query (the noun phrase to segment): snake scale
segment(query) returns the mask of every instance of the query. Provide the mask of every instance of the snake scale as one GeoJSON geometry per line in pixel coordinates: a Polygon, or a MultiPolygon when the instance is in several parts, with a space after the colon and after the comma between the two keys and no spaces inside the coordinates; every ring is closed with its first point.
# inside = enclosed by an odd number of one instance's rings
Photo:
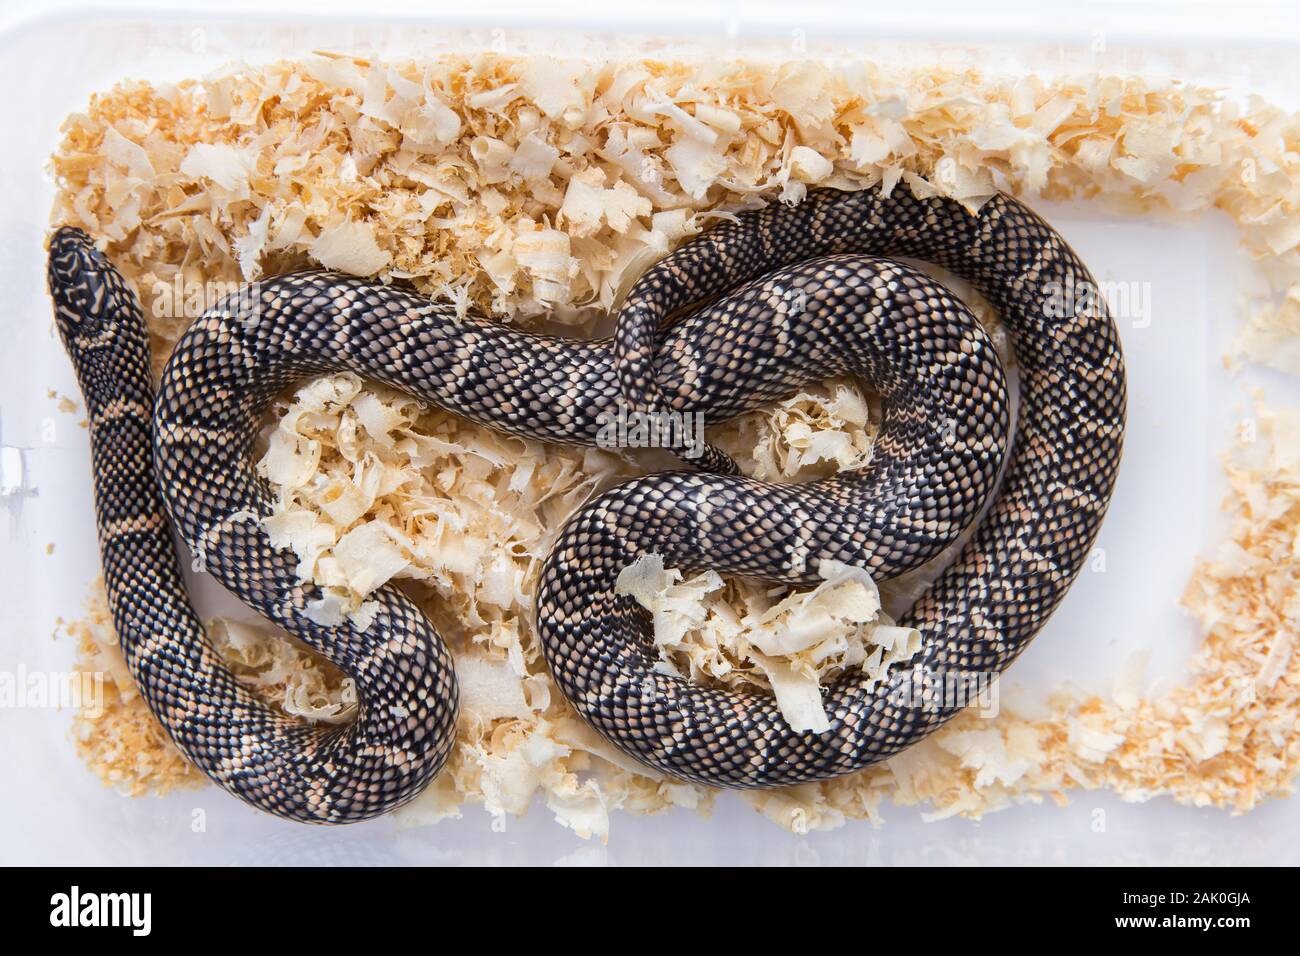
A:
{"type": "Polygon", "coordinates": [[[253,440],[276,394],[303,378],[348,369],[492,428],[551,442],[594,445],[610,410],[703,412],[711,424],[727,420],[831,375],[854,375],[882,398],[882,425],[868,466],[820,481],[778,486],[732,474],[728,458],[710,447],[700,469],[646,475],[602,493],[569,518],[544,566],[536,599],[536,626],[552,675],[572,704],[602,735],[635,758],[673,777],[733,788],[770,787],[824,779],[872,764],[920,740],[960,709],[935,680],[900,696],[898,684],[847,673],[825,692],[828,732],[792,731],[770,694],[710,688],[657,672],[648,639],[649,615],[614,587],[620,570],[649,552],[685,571],[707,568],[793,586],[817,583],[820,561],[841,561],[886,579],[932,560],[987,508],[969,542],[901,620],[923,634],[912,674],[997,674],[1021,652],[1056,608],[1089,554],[1116,479],[1125,424],[1125,373],[1116,329],[1101,300],[1064,316],[1048,307],[1049,289],[1092,284],[1087,270],[1058,234],[1021,203],[999,194],[973,214],[955,202],[873,190],[816,192],[794,207],[777,204],[739,215],[690,241],[647,271],[628,293],[612,339],[582,341],[530,333],[455,312],[399,287],[323,272],[295,273],[264,281],[216,305],[194,321],[175,347],[155,395],[142,309],[120,275],[83,232],[64,226],[49,241],[49,283],[57,324],[88,405],[100,546],[110,608],[130,671],[148,705],[184,753],[218,784],[260,809],[302,822],[345,823],[387,812],[415,796],[442,767],[454,742],[458,695],[453,662],[442,639],[409,598],[390,584],[374,595],[382,608],[368,628],[314,624],[306,610],[317,592],[297,580],[294,554],[274,548],[257,518],[271,513],[271,494],[252,466],[253,440]],[[170,532],[172,525],[219,583],[354,677],[360,705],[354,722],[330,729],[289,718],[258,700],[216,656],[188,599],[170,532]],[[1012,442],[1006,379],[994,347],[970,311],[941,285],[910,266],[881,256],[921,258],[969,280],[996,307],[1013,336],[1021,398],[1012,442]]]}

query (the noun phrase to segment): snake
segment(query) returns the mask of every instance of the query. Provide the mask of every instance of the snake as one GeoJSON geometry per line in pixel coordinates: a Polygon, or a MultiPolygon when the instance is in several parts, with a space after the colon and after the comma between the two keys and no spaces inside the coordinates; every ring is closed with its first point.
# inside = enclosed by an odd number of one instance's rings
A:
{"type": "Polygon", "coordinates": [[[109,608],[128,668],[146,704],[181,751],[214,782],[256,808],[295,821],[340,825],[384,814],[415,798],[445,764],[455,744],[459,690],[448,646],[412,599],[390,581],[371,596],[379,610],[366,622],[328,623],[312,612],[322,592],[299,578],[295,553],[274,545],[263,523],[276,501],[254,463],[257,434],[278,395],[302,379],[347,370],[492,429],[545,442],[601,446],[612,414],[705,415],[710,426],[767,406],[810,383],[850,375],[880,398],[879,427],[867,464],[820,480],[778,484],[740,475],[731,458],[710,444],[693,466],[634,477],[597,494],[564,522],[542,567],[532,613],[548,670],[570,704],[603,738],[640,763],[670,777],[730,789],[768,788],[829,779],[874,764],[920,741],[967,705],[946,691],[945,675],[999,675],[1041,630],[1088,559],[1118,476],[1125,425],[1126,377],[1117,328],[1100,296],[1078,297],[1062,309],[1053,290],[1096,287],[1085,266],[1055,230],[1019,201],[999,192],[974,211],[953,200],[875,188],[812,191],[797,205],[776,203],[726,217],[649,267],[626,294],[610,337],[590,339],[544,334],[470,314],[396,284],[313,269],[250,283],[196,317],[176,343],[155,388],[144,311],[128,283],[86,232],[62,225],[49,238],[48,281],[56,324],[87,405],[99,545],[109,608]],[[884,580],[924,566],[949,549],[960,550],[897,623],[920,633],[919,652],[888,681],[849,669],[822,690],[827,730],[794,730],[769,691],[707,685],[665,672],[652,645],[650,613],[617,586],[620,572],[647,554],[685,572],[705,569],[795,588],[818,584],[836,561],[884,580]],[[251,608],[339,667],[357,686],[356,717],[338,726],[305,721],[268,705],[234,675],[212,646],[187,593],[172,529],[207,573],[251,608]],[[946,286],[906,260],[926,261],[968,281],[996,309],[1014,348],[1019,402],[1013,409],[1006,370],[985,326],[946,286]]]}

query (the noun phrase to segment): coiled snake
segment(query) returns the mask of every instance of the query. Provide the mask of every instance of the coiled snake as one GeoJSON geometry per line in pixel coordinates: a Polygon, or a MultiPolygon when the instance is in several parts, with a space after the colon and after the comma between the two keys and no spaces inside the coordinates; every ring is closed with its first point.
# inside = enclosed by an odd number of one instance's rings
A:
{"type": "Polygon", "coordinates": [[[633,479],[595,498],[568,520],[543,570],[536,602],[537,627],[552,675],[583,718],[624,751],[671,776],[727,787],[768,787],[822,779],[870,765],[921,739],[960,709],[938,678],[900,695],[898,680],[873,685],[848,673],[825,692],[828,732],[791,731],[770,695],[709,688],[658,673],[648,648],[646,612],[613,590],[618,572],[640,555],[654,552],[683,570],[706,568],[793,585],[812,583],[826,558],[862,567],[881,579],[920,566],[953,542],[997,490],[974,536],[901,621],[924,635],[912,674],[997,674],[1015,658],[1053,612],[1086,559],[1112,493],[1124,433],[1125,375],[1116,329],[1101,302],[1067,314],[1051,307],[1051,291],[1093,282],[1061,237],[1022,204],[999,194],[973,215],[954,202],[872,190],[815,192],[794,208],[776,205],[740,215],[688,243],[641,276],[620,312],[614,340],[580,341],[532,334],[454,312],[402,289],[319,271],[269,279],[223,301],[195,320],[173,350],[155,398],[142,310],[122,278],[83,232],[64,227],[50,239],[49,282],[57,325],[88,403],[100,544],[110,606],[127,663],[146,702],[181,749],[218,784],[257,807],[296,820],[338,824],[381,814],[414,797],[443,765],[454,741],[458,694],[453,663],[441,638],[409,599],[390,585],[375,594],[382,608],[370,627],[316,625],[305,613],[315,591],[297,582],[294,554],[273,548],[257,517],[271,512],[270,492],[251,466],[252,442],[272,398],[297,379],[347,368],[485,425],[546,441],[595,444],[611,410],[699,412],[718,423],[836,373],[860,376],[883,399],[883,421],[869,466],[822,481],[779,487],[729,473],[727,458],[710,449],[702,461],[713,472],[681,471],[633,479]],[[359,712],[351,724],[326,730],[285,716],[261,703],[216,656],[188,599],[165,515],[213,576],[253,608],[333,661],[357,681],[359,712]],[[1013,456],[998,486],[1009,431],[1006,383],[996,352],[970,311],[926,275],[878,254],[926,259],[970,280],[996,307],[1012,333],[1021,377],[1013,456]]]}

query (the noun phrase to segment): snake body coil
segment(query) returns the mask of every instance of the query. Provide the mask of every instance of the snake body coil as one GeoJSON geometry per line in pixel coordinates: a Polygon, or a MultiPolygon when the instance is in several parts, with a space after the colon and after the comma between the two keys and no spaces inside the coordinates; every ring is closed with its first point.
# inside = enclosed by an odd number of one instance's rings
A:
{"type": "MultiPolygon", "coordinates": [[[[542,572],[536,624],[554,678],[582,716],[623,750],[668,774],[720,786],[765,787],[825,778],[878,761],[923,737],[960,708],[931,685],[911,696],[846,675],[826,693],[831,729],[819,735],[790,730],[770,695],[716,690],[655,673],[645,613],[613,590],[618,571],[645,552],[683,569],[705,568],[792,584],[812,583],[826,558],[861,566],[881,579],[921,565],[954,541],[990,498],[1006,451],[1009,413],[1004,377],[993,347],[969,311],[941,286],[908,266],[870,256],[901,255],[931,260],[972,281],[997,307],[1014,335],[1022,388],[1014,455],[976,535],[903,620],[924,635],[918,667],[932,673],[999,673],[1020,652],[1059,603],[1087,555],[1110,498],[1124,432],[1125,381],[1117,335],[1104,307],[1053,318],[1047,290],[1092,282],[1086,270],[1055,232],[1016,201],[998,195],[973,216],[953,202],[867,192],[816,192],[796,208],[776,206],[740,216],[684,246],[641,277],[620,314],[617,339],[585,342],[531,334],[454,313],[402,289],[316,271],[281,276],[223,301],[195,321],[176,346],[154,399],[143,317],[124,281],[81,232],[61,228],[50,241],[50,284],[59,331],[76,367],[90,417],[100,543],[111,609],[128,665],[147,703],[183,751],[217,783],[261,809],[305,822],[342,823],[386,812],[415,796],[444,764],[454,739],[457,692],[453,664],[441,638],[409,599],[391,585],[374,594],[382,609],[367,629],[313,624],[306,611],[315,591],[298,583],[293,554],[273,548],[258,519],[271,512],[270,492],[251,467],[252,441],[273,397],[297,379],[337,370],[355,371],[493,428],[548,441],[593,445],[622,399],[638,410],[700,411],[716,423],[778,399],[804,384],[838,374],[858,375],[883,398],[884,417],[869,467],[822,481],[781,487],[734,475],[676,472],[632,480],[595,499],[569,520],[542,572]],[[207,571],[246,603],[332,660],[356,681],[360,712],[350,725],[326,730],[280,715],[243,688],[213,652],[186,595],[163,509],[207,571]]],[[[726,458],[710,450],[704,464],[725,469],[726,458]]]]}

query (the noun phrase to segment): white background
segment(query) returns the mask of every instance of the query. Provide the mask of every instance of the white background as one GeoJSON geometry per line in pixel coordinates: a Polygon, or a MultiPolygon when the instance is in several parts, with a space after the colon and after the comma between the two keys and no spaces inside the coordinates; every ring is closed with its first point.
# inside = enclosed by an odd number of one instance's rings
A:
{"type": "MultiPolygon", "coordinates": [[[[34,21],[17,4],[0,5],[0,88],[10,125],[0,157],[0,298],[5,346],[0,352],[0,444],[24,449],[26,494],[1,499],[0,668],[67,669],[73,649],[50,639],[57,616],[75,616],[87,583],[97,571],[85,434],[55,414],[47,389],[76,395],[75,383],[51,330],[43,291],[41,243],[53,189],[41,171],[63,116],[121,77],[172,79],[199,74],[239,54],[253,60],[318,48],[414,53],[484,44],[500,29],[511,49],[614,50],[648,33],[719,53],[788,43],[792,30],[803,30],[811,53],[838,45],[882,56],[941,55],[968,58],[988,70],[1128,67],[1259,91],[1296,108],[1300,22],[1279,5],[1167,3],[1024,5],[950,3],[919,19],[908,5],[848,13],[829,4],[657,2],[645,7],[602,5],[597,18],[578,3],[482,3],[438,13],[431,3],[365,3],[366,11],[391,10],[391,18],[357,22],[358,3],[316,0],[309,15],[283,13],[283,5],[237,1],[205,16],[174,4],[161,16],[95,3],[108,16],[93,21],[54,9],[34,21]],[[62,422],[56,442],[45,442],[40,430],[50,417],[62,422]],[[1102,59],[1091,48],[1099,33],[1107,38],[1102,59]]],[[[923,823],[918,811],[887,807],[883,829],[856,822],[830,834],[788,835],[728,795],[710,821],[684,811],[648,819],[615,813],[610,844],[585,843],[553,823],[543,805],[497,834],[483,810],[468,806],[463,819],[404,833],[386,819],[342,830],[313,830],[256,814],[214,788],[164,799],[127,800],[105,789],[80,765],[67,740],[68,714],[37,710],[0,710],[0,862],[366,863],[370,862],[605,863],[713,862],[812,863],[1295,863],[1300,856],[1300,801],[1271,801],[1245,817],[1179,806],[1166,799],[1128,805],[1105,793],[1072,792],[1070,806],[1021,806],[985,818],[923,823]],[[207,832],[190,832],[192,809],[207,810],[207,832]],[[1098,808],[1105,812],[1106,832],[1093,832],[1098,808]]],[[[1154,315],[1147,328],[1121,327],[1130,375],[1130,423],[1123,472],[1100,542],[1109,556],[1105,574],[1085,572],[1056,616],[1004,680],[1004,695],[1031,705],[1064,681],[1105,694],[1121,663],[1136,649],[1152,651],[1151,689],[1180,678],[1200,632],[1176,604],[1195,557],[1218,541],[1224,522],[1216,509],[1225,489],[1216,459],[1245,412],[1248,386],[1260,384],[1273,402],[1300,401],[1296,383],[1253,371],[1230,379],[1219,362],[1231,339],[1237,297],[1252,282],[1229,222],[1217,215],[1189,222],[1111,218],[1088,206],[1038,205],[1103,281],[1150,282],[1154,315]]]]}

